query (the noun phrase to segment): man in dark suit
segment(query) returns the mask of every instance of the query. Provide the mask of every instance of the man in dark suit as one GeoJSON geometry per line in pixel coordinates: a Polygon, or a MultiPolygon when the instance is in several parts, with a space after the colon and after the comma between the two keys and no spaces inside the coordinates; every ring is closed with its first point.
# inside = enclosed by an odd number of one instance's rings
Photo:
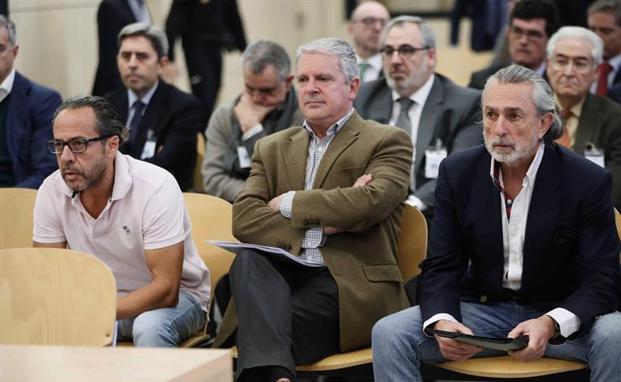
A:
{"type": "Polygon", "coordinates": [[[296,126],[261,139],[256,143],[251,171],[245,187],[233,206],[233,232],[241,242],[279,247],[298,258],[297,263],[253,251],[239,252],[231,268],[230,277],[235,309],[229,307],[216,342],[217,346],[231,334],[237,323],[231,314],[236,312],[239,322],[236,339],[239,356],[237,366],[239,380],[279,382],[294,380],[295,365],[311,363],[334,353],[356,349],[369,345],[371,327],[376,320],[407,305],[396,258],[398,227],[408,187],[411,156],[411,141],[402,130],[362,119],[353,109],[352,104],[358,90],[357,63],[353,48],[343,40],[328,38],[311,42],[299,48],[296,67],[299,105],[305,119],[303,126],[296,126]]]}
{"type": "Polygon", "coordinates": [[[14,62],[18,53],[19,46],[16,41],[16,33],[15,24],[4,16],[0,15],[0,187],[15,187],[38,188],[44,179],[57,168],[54,156],[49,154],[46,145],[48,141],[52,139],[52,120],[56,109],[61,103],[61,97],[57,92],[32,82],[14,69],[14,62]]]}
{"type": "Polygon", "coordinates": [[[599,64],[599,70],[597,80],[591,87],[591,92],[601,96],[606,96],[611,92],[614,96],[608,95],[614,99],[621,89],[621,4],[618,0],[598,0],[591,5],[588,9],[588,27],[598,35],[602,40],[604,45],[603,56],[604,61],[599,64]]]}
{"type": "Polygon", "coordinates": [[[509,352],[510,357],[523,361],[535,360],[543,356],[586,361],[591,370],[591,382],[615,381],[621,373],[621,314],[618,310],[621,292],[619,261],[620,246],[610,197],[611,177],[604,169],[552,142],[563,132],[554,97],[547,83],[533,71],[514,64],[496,73],[486,85],[482,98],[485,145],[453,155],[441,163],[436,195],[436,212],[431,232],[428,258],[423,262],[420,286],[420,305],[385,318],[377,323],[373,330],[373,351],[375,378],[382,381],[422,381],[419,370],[421,361],[464,360],[474,356],[501,355],[501,351],[485,349],[433,334],[432,329],[495,337],[529,336],[527,348],[509,352]]]}
{"type": "Polygon", "coordinates": [[[480,120],[479,92],[457,86],[447,78],[434,72],[436,61],[435,41],[433,31],[421,18],[410,16],[401,16],[390,21],[383,33],[381,40],[385,78],[364,84],[355,102],[355,109],[365,118],[400,127],[410,134],[415,150],[411,183],[411,191],[408,202],[419,208],[429,217],[433,212],[435,180],[437,176],[437,164],[445,155],[482,143],[480,120]]]}
{"type": "Polygon", "coordinates": [[[167,56],[168,46],[166,36],[159,28],[143,23],[128,24],[119,34],[120,47],[117,57],[118,68],[125,87],[105,96],[120,114],[121,120],[126,121],[129,128],[129,141],[121,148],[121,152],[126,153],[137,159],[142,159],[164,168],[173,174],[183,191],[191,190],[193,186],[193,176],[196,160],[196,148],[197,134],[204,129],[205,123],[200,101],[159,79],[163,69],[168,63],[167,56]]]}
{"type": "MultiPolygon", "coordinates": [[[[551,0],[521,0],[516,3],[510,15],[507,36],[509,52],[512,63],[524,66],[533,70],[545,77],[545,68],[546,46],[548,40],[558,27],[558,17],[556,8],[551,0]]],[[[494,65],[473,73],[468,87],[479,89],[483,88],[488,77],[493,74],[503,66],[494,65]]]]}
{"type": "Polygon", "coordinates": [[[603,42],[595,33],[582,27],[563,27],[552,36],[548,44],[547,70],[549,81],[559,103],[564,124],[563,134],[556,142],[571,148],[577,153],[610,170],[613,179],[612,200],[615,207],[621,210],[621,123],[621,106],[606,98],[589,92],[592,83],[598,76],[598,66],[602,61],[603,42]]]}
{"type": "MultiPolygon", "coordinates": [[[[181,37],[188,72],[193,94],[202,102],[205,115],[209,118],[215,106],[221,82],[222,64],[222,49],[243,51],[246,47],[246,39],[242,21],[239,12],[236,0],[173,0],[166,24],[166,31],[171,49],[169,58],[174,61],[174,48],[177,37],[181,37]]],[[[174,70],[174,65],[170,65],[173,72],[170,77],[175,77],[174,70]]]]}
{"type": "Polygon", "coordinates": [[[117,68],[116,61],[116,55],[118,51],[118,37],[119,33],[123,27],[129,24],[137,22],[150,22],[150,18],[146,3],[142,0],[103,0],[100,4],[97,13],[98,39],[98,46],[99,60],[92,92],[93,95],[102,96],[110,92],[123,87],[117,68]]]}

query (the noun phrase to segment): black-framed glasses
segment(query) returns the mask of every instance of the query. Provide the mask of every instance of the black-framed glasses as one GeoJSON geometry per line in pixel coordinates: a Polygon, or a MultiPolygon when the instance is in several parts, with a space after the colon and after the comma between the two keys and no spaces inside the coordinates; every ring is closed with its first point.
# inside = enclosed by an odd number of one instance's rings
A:
{"type": "Polygon", "coordinates": [[[364,18],[354,21],[362,24],[366,27],[372,27],[379,23],[380,27],[382,28],[387,24],[388,20],[384,18],[366,17],[364,18]]]}
{"type": "Polygon", "coordinates": [[[398,52],[399,56],[403,58],[409,58],[417,52],[420,51],[424,51],[430,49],[430,47],[426,46],[421,47],[417,48],[412,46],[408,44],[403,44],[396,48],[389,45],[384,46],[379,50],[385,58],[390,58],[393,56],[394,52],[398,52]]]}
{"type": "Polygon", "coordinates": [[[54,139],[47,142],[48,150],[53,154],[61,154],[63,151],[65,146],[68,146],[72,153],[81,153],[87,150],[89,143],[98,141],[109,138],[116,134],[109,134],[91,138],[78,137],[68,140],[70,141],[65,141],[57,139],[54,139]]]}

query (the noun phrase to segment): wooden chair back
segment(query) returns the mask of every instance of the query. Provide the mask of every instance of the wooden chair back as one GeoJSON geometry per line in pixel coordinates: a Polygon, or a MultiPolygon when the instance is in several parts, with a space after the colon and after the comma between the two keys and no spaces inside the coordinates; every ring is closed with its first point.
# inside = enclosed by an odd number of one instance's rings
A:
{"type": "Polygon", "coordinates": [[[399,265],[403,279],[406,281],[420,274],[421,270],[419,266],[426,256],[427,248],[428,230],[426,220],[423,214],[416,208],[406,204],[401,221],[400,228],[399,248],[398,255],[399,265]]]}
{"type": "Polygon", "coordinates": [[[192,235],[201,257],[206,264],[210,271],[211,279],[211,290],[214,291],[216,283],[228,272],[234,258],[234,254],[206,242],[206,240],[237,241],[232,232],[232,206],[229,202],[211,195],[194,193],[184,193],[185,203],[191,219],[192,225],[192,235]]]}
{"type": "Polygon", "coordinates": [[[36,194],[36,190],[24,188],[0,188],[0,211],[3,211],[4,218],[0,220],[0,248],[9,248],[32,247],[33,217],[33,211],[36,194]]]}
{"type": "Polygon", "coordinates": [[[115,326],[116,312],[116,289],[114,276],[105,264],[93,256],[81,252],[64,249],[37,248],[0,249],[0,343],[9,344],[63,345],[86,346],[104,346],[111,342],[115,326]]]}

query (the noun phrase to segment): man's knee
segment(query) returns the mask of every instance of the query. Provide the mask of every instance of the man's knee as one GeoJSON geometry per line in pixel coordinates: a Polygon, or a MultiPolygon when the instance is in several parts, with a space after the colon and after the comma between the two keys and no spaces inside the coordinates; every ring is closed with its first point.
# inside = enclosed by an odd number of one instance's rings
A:
{"type": "Polygon", "coordinates": [[[135,346],[142,347],[175,347],[179,341],[178,340],[178,334],[173,331],[170,322],[166,320],[165,321],[163,316],[159,314],[158,309],[153,310],[142,313],[135,318],[132,330],[132,336],[135,346]]]}
{"type": "Polygon", "coordinates": [[[590,340],[594,346],[604,349],[608,352],[621,353],[621,346],[618,345],[621,343],[621,312],[614,312],[602,316],[595,321],[591,329],[590,340]]]}
{"type": "Polygon", "coordinates": [[[396,344],[402,342],[417,336],[420,332],[422,335],[420,315],[420,311],[417,306],[392,314],[381,319],[375,324],[372,330],[372,343],[374,347],[390,344],[396,344]]]}

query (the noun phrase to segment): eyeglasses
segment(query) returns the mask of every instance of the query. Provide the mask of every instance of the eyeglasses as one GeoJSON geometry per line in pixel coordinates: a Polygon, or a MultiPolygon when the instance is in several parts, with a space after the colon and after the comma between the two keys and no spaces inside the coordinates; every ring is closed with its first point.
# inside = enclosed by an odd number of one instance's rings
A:
{"type": "Polygon", "coordinates": [[[354,21],[357,22],[362,23],[364,26],[369,27],[375,26],[378,22],[382,28],[387,24],[388,20],[383,18],[367,17],[354,21]]]}
{"type": "Polygon", "coordinates": [[[551,60],[551,69],[559,71],[565,71],[570,65],[574,68],[577,73],[581,74],[585,74],[591,72],[594,68],[595,65],[589,60],[585,58],[553,57],[551,60]]]}
{"type": "Polygon", "coordinates": [[[92,138],[88,138],[78,137],[66,141],[55,139],[47,142],[48,150],[53,154],[61,154],[63,151],[65,146],[68,146],[72,153],[81,153],[86,151],[89,143],[98,141],[109,138],[116,134],[109,134],[92,138]]]}
{"type": "Polygon", "coordinates": [[[385,58],[391,58],[396,50],[398,52],[399,56],[405,59],[409,58],[417,52],[427,50],[431,47],[425,46],[418,48],[412,46],[407,44],[404,44],[395,49],[391,46],[387,45],[383,47],[379,50],[385,58]]]}
{"type": "Polygon", "coordinates": [[[511,26],[512,37],[519,40],[522,36],[526,36],[527,40],[533,41],[537,41],[543,39],[545,36],[545,34],[539,31],[531,30],[525,30],[516,26],[511,26]]]}

